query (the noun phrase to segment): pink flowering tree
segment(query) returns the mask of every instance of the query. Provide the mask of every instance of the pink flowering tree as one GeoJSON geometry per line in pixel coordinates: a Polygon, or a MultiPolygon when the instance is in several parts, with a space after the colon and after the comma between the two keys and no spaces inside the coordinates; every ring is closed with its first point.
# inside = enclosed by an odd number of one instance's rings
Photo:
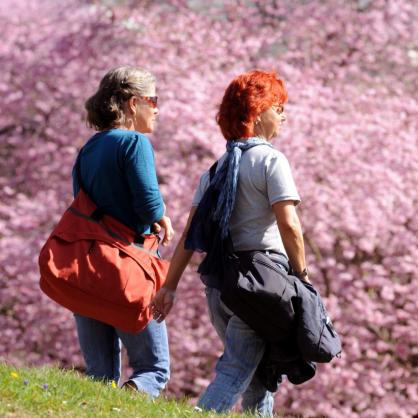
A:
{"type": "MultiPolygon", "coordinates": [[[[276,396],[277,410],[290,414],[356,417],[408,417],[416,413],[418,352],[415,315],[418,310],[417,253],[418,165],[417,139],[418,130],[417,77],[418,57],[417,30],[418,10],[413,0],[376,1],[224,1],[212,6],[189,1],[141,2],[130,7],[127,1],[113,6],[79,0],[1,1],[0,22],[2,26],[0,106],[0,358],[16,364],[54,364],[83,367],[71,314],[42,295],[38,287],[37,255],[44,240],[71,200],[71,170],[77,150],[92,134],[84,124],[83,103],[108,68],[125,63],[147,67],[157,75],[161,102],[159,126],[153,138],[161,187],[178,236],[184,224],[199,175],[224,151],[224,143],[214,118],[224,90],[231,79],[239,73],[253,68],[276,69],[285,81],[290,98],[286,108],[288,121],[275,145],[289,158],[303,202],[299,211],[304,228],[312,280],[320,290],[344,343],[342,358],[318,367],[316,378],[299,387],[284,382],[276,396]]],[[[176,306],[168,320],[173,372],[168,391],[171,396],[198,396],[212,376],[214,363],[222,348],[208,320],[201,283],[195,273],[198,257],[181,282],[176,306]]]]}

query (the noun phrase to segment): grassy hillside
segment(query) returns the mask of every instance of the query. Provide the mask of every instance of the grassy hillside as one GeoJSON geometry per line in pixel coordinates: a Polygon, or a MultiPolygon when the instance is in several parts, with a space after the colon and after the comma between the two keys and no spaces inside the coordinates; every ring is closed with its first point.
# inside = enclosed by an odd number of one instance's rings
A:
{"type": "MultiPolygon", "coordinates": [[[[17,369],[0,362],[0,417],[20,418],[35,417],[52,417],[56,418],[67,417],[118,417],[159,418],[166,417],[175,418],[198,417],[220,417],[225,415],[195,412],[192,405],[162,398],[153,401],[141,394],[120,389],[111,384],[107,385],[93,381],[73,371],[65,371],[50,367],[17,369]]],[[[251,415],[230,414],[231,417],[250,417],[251,415]]]]}

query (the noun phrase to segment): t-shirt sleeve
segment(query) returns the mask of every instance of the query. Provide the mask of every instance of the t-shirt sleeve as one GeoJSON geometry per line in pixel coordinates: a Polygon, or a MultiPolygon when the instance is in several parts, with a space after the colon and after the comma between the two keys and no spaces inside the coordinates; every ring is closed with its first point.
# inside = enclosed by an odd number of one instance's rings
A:
{"type": "Polygon", "coordinates": [[[205,171],[202,175],[200,179],[199,184],[195,192],[192,202],[192,207],[197,207],[199,204],[203,196],[209,185],[209,172],[205,171]]]}
{"type": "Polygon", "coordinates": [[[131,139],[125,153],[125,169],[130,191],[132,194],[134,211],[144,224],[151,224],[161,219],[165,211],[164,203],[159,188],[155,166],[153,148],[148,138],[143,135],[137,135],[131,139]]]}
{"type": "Polygon", "coordinates": [[[270,205],[280,201],[293,200],[296,204],[300,203],[300,198],[294,181],[289,163],[285,156],[280,151],[275,151],[268,156],[270,157],[266,159],[265,167],[268,197],[270,205]]]}

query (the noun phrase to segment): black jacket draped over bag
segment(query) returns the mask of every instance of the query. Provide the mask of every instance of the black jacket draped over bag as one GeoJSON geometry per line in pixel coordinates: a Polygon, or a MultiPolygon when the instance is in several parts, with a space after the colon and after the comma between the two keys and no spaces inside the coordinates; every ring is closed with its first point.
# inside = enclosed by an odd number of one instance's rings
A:
{"type": "Polygon", "coordinates": [[[300,384],[314,377],[316,369],[315,362],[329,362],[341,352],[341,342],[332,324],[319,294],[312,285],[297,278],[281,268],[263,251],[246,251],[248,252],[230,253],[223,259],[223,266],[221,298],[225,305],[254,330],[266,341],[266,350],[257,371],[259,377],[269,391],[276,391],[282,375],[287,375],[288,380],[294,384],[300,384]]]}

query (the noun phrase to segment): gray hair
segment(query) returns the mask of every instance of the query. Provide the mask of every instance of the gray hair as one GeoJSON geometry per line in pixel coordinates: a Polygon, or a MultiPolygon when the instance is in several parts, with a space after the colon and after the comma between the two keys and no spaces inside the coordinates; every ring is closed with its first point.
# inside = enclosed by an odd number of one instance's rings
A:
{"type": "Polygon", "coordinates": [[[109,71],[102,79],[97,92],[88,99],[85,104],[85,108],[87,111],[87,122],[89,126],[100,131],[108,129],[125,123],[126,117],[124,110],[124,105],[127,100],[133,96],[140,95],[145,95],[149,89],[155,85],[156,80],[154,75],[145,69],[128,66],[119,66],[109,71]]]}

